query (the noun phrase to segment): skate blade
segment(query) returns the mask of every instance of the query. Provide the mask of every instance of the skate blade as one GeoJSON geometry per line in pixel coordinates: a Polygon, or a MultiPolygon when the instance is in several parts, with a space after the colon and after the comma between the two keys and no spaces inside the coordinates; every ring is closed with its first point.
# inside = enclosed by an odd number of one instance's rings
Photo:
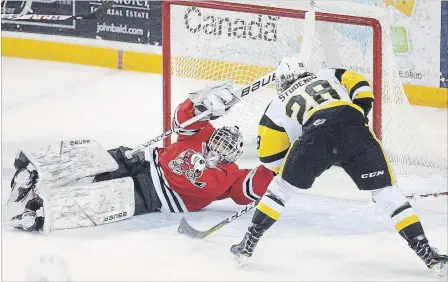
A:
{"type": "Polygon", "coordinates": [[[446,277],[448,272],[448,262],[443,262],[445,263],[440,263],[433,266],[431,269],[434,273],[436,275],[440,277],[446,277]]]}
{"type": "Polygon", "coordinates": [[[237,256],[236,254],[236,261],[239,266],[242,266],[246,264],[249,258],[248,256],[242,254],[238,254],[237,256]]]}

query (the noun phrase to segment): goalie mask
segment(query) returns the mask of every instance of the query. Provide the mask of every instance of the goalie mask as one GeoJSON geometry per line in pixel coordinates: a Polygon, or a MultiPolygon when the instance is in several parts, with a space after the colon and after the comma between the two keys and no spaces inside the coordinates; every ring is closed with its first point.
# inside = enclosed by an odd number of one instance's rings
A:
{"type": "Polygon", "coordinates": [[[224,163],[231,163],[235,161],[243,152],[243,137],[238,127],[236,126],[225,126],[215,130],[209,139],[207,146],[209,151],[213,152],[218,156],[219,162],[224,163]]]}
{"type": "Polygon", "coordinates": [[[278,95],[282,94],[286,90],[296,81],[301,78],[311,75],[308,71],[307,65],[296,57],[286,57],[282,59],[282,60],[276,70],[276,77],[275,82],[276,88],[278,95]]]}

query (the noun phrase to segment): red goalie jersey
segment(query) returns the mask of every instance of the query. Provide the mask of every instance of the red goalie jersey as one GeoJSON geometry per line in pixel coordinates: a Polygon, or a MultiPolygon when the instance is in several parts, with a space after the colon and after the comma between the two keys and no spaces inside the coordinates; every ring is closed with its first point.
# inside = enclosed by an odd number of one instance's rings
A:
{"type": "MultiPolygon", "coordinates": [[[[215,200],[230,198],[236,203],[242,205],[248,204],[258,199],[263,195],[274,176],[272,172],[261,165],[253,169],[239,169],[235,163],[218,163],[217,168],[206,168],[202,171],[195,168],[194,159],[197,154],[202,154],[204,147],[214,130],[213,126],[207,121],[199,121],[179,132],[178,141],[166,148],[159,148],[152,151],[153,157],[150,161],[154,163],[152,174],[153,181],[163,206],[173,212],[196,211],[207,206],[215,200]]],[[[194,113],[193,103],[188,99],[176,109],[173,125],[177,125],[193,117],[194,113]]]]}

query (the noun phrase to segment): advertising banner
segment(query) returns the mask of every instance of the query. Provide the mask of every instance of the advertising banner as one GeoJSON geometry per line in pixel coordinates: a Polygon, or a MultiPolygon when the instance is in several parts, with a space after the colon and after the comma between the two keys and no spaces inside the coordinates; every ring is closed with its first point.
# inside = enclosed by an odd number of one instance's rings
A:
{"type": "MultiPolygon", "coordinates": [[[[2,30],[8,31],[36,33],[69,36],[74,36],[93,39],[117,41],[131,43],[147,44],[156,46],[161,45],[161,1],[139,0],[118,0],[112,8],[108,9],[106,14],[99,20],[46,21],[2,20],[2,30]]],[[[100,5],[102,1],[39,0],[27,1],[1,1],[2,13],[9,14],[23,14],[32,13],[37,14],[64,15],[87,14],[92,12],[100,5]]]]}
{"type": "Polygon", "coordinates": [[[441,76],[440,81],[440,88],[448,88],[448,1],[442,1],[441,12],[441,33],[440,38],[441,36],[440,53],[440,72],[441,76]]]}
{"type": "MultiPolygon", "coordinates": [[[[104,17],[96,23],[95,36],[99,39],[136,43],[155,45],[161,45],[161,1],[138,1],[118,0],[116,5],[109,9],[104,17]]],[[[91,13],[103,2],[101,1],[89,1],[91,13]]]]}
{"type": "MultiPolygon", "coordinates": [[[[31,13],[48,15],[52,15],[56,14],[61,15],[73,15],[77,12],[84,12],[79,8],[83,7],[76,7],[75,1],[31,1],[1,1],[1,10],[2,14],[27,14],[31,13]]],[[[2,20],[2,30],[8,31],[31,32],[36,33],[53,34],[76,35],[77,31],[77,23],[75,20],[67,21],[54,21],[22,20],[18,21],[10,20],[2,20]]]]}

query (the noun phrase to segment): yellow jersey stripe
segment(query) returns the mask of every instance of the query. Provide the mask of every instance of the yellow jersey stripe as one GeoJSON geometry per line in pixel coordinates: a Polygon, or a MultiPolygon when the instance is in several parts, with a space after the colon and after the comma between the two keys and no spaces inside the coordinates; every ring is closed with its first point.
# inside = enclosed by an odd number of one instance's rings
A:
{"type": "Polygon", "coordinates": [[[395,227],[398,232],[411,225],[412,224],[419,222],[419,219],[417,215],[410,215],[412,216],[407,217],[401,221],[396,224],[395,227]]]}
{"type": "Polygon", "coordinates": [[[353,100],[365,98],[370,98],[374,99],[374,96],[372,92],[368,91],[361,91],[363,92],[359,92],[353,99],[353,100]]]}
{"type": "Polygon", "coordinates": [[[257,209],[265,214],[271,218],[275,220],[278,220],[279,216],[280,218],[280,213],[276,211],[262,202],[261,202],[257,205],[257,209]]]}
{"type": "Polygon", "coordinates": [[[387,165],[388,170],[391,180],[391,184],[394,185],[395,185],[396,182],[394,173],[392,167],[384,149],[384,148],[381,142],[376,136],[372,129],[367,125],[366,126],[370,128],[369,129],[371,133],[374,138],[378,143],[380,146],[387,165]]]}
{"type": "Polygon", "coordinates": [[[340,82],[347,90],[349,93],[351,99],[356,90],[362,87],[366,86],[370,87],[369,83],[365,77],[357,73],[340,69],[336,69],[335,72],[335,76],[340,82]]]}
{"type": "Polygon", "coordinates": [[[264,163],[271,163],[280,160],[285,157],[289,149],[289,146],[287,149],[275,154],[269,155],[268,155],[264,157],[259,156],[261,162],[264,163]]]}
{"type": "MultiPolygon", "coordinates": [[[[278,131],[262,125],[258,126],[258,136],[260,136],[258,152],[258,156],[261,158],[272,156],[281,153],[282,151],[286,151],[289,147],[290,143],[287,133],[278,131]]],[[[278,160],[277,158],[273,160],[278,160]]]]}
{"type": "Polygon", "coordinates": [[[307,120],[316,112],[322,110],[340,106],[348,106],[352,107],[357,110],[364,115],[364,110],[360,107],[358,105],[354,104],[351,102],[349,102],[341,100],[336,100],[332,102],[323,106],[314,108],[308,112],[305,120],[307,120]]]}

